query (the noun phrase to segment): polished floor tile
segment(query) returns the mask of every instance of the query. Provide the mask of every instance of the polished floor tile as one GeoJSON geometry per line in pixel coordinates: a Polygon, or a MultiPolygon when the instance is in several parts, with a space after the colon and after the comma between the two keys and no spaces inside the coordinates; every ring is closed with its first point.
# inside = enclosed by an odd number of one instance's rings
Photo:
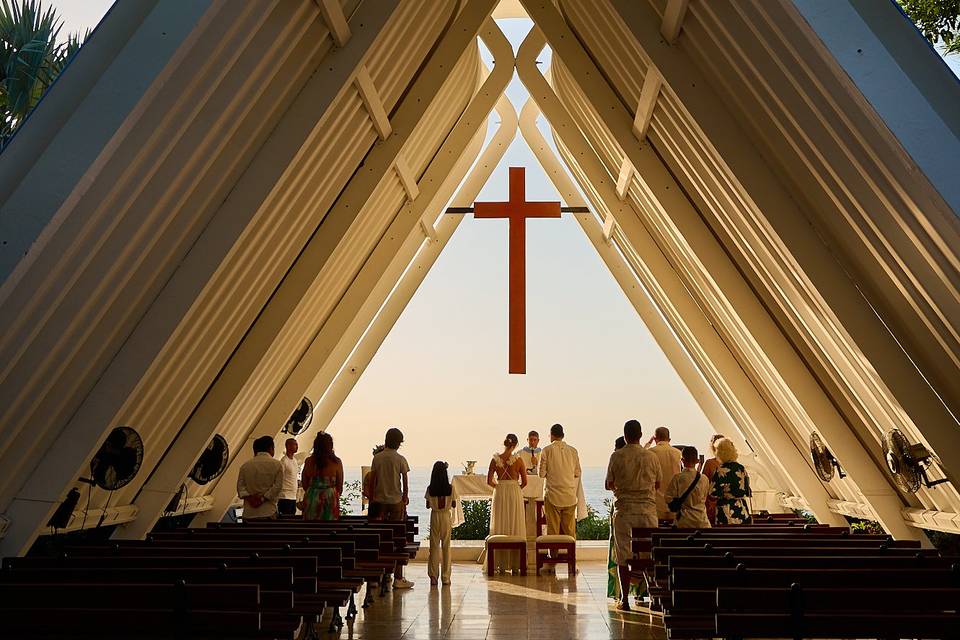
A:
{"type": "Polygon", "coordinates": [[[344,626],[338,637],[347,640],[614,640],[663,640],[665,636],[661,617],[642,610],[628,614],[617,613],[606,596],[606,563],[579,563],[579,574],[573,579],[567,577],[565,567],[558,568],[556,576],[498,576],[488,579],[480,565],[469,563],[454,564],[452,586],[431,588],[424,563],[413,564],[406,573],[417,585],[411,590],[390,592],[386,597],[377,597],[373,606],[361,612],[354,622],[344,626]]]}

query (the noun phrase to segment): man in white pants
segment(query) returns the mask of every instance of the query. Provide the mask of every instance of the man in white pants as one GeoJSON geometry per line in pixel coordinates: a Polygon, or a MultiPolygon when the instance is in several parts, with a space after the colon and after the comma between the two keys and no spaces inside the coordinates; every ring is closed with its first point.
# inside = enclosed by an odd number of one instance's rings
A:
{"type": "Polygon", "coordinates": [[[560,424],[554,424],[550,431],[551,444],[542,449],[538,476],[545,478],[545,486],[544,511],[547,522],[547,534],[552,535],[562,534],[576,537],[576,513],[578,502],[578,490],[581,474],[581,469],[577,449],[564,443],[564,430],[560,424]]]}
{"type": "Polygon", "coordinates": [[[629,611],[630,573],[628,562],[632,555],[632,529],[636,527],[653,528],[658,527],[656,500],[656,492],[662,477],[659,460],[655,454],[639,445],[642,432],[640,422],[630,419],[624,426],[624,437],[627,445],[611,454],[606,479],[606,488],[614,492],[615,506],[613,521],[614,550],[619,573],[621,600],[617,605],[618,610],[629,611]]]}

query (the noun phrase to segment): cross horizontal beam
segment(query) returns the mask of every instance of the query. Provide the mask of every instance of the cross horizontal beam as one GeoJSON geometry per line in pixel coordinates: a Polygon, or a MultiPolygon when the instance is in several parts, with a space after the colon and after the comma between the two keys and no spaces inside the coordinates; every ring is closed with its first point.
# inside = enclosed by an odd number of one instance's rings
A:
{"type": "MultiPolygon", "coordinates": [[[[562,206],[560,209],[562,213],[571,213],[575,214],[580,213],[590,213],[590,208],[583,206],[562,206]]],[[[466,214],[475,212],[473,207],[448,207],[445,211],[446,214],[466,214]]]]}

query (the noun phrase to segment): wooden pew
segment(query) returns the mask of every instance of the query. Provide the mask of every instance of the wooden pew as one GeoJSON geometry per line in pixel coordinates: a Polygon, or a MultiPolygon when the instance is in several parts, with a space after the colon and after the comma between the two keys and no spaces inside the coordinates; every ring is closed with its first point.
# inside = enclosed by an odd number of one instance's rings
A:
{"type": "MultiPolygon", "coordinates": [[[[368,528],[352,531],[323,528],[300,528],[291,530],[273,525],[262,527],[258,523],[249,527],[206,529],[197,529],[151,534],[149,541],[165,545],[173,541],[216,547],[220,542],[231,543],[238,541],[255,540],[259,543],[299,544],[316,542],[332,545],[353,544],[343,547],[345,556],[355,558],[357,566],[349,569],[354,576],[361,575],[368,579],[383,578],[396,570],[396,566],[408,563],[410,557],[404,552],[395,551],[391,531],[384,528],[368,528]]],[[[385,580],[381,585],[381,593],[386,594],[385,580]]]]}
{"type": "Polygon", "coordinates": [[[799,584],[786,588],[719,588],[716,595],[717,611],[714,632],[728,637],[747,638],[775,638],[896,637],[951,638],[960,637],[960,588],[880,588],[866,587],[853,590],[832,588],[803,588],[799,584]]]}
{"type": "Polygon", "coordinates": [[[353,615],[356,609],[353,597],[363,584],[361,580],[354,578],[344,578],[337,563],[343,563],[339,548],[314,544],[297,546],[262,543],[251,540],[243,544],[236,545],[198,544],[193,541],[184,542],[170,541],[162,546],[152,541],[118,541],[105,545],[82,545],[65,547],[66,557],[98,559],[113,557],[131,558],[140,556],[201,558],[205,562],[214,557],[225,564],[240,557],[260,556],[265,564],[283,564],[285,557],[314,556],[317,562],[317,574],[306,579],[297,579],[297,594],[298,610],[308,617],[320,617],[326,607],[332,608],[331,627],[342,628],[342,619],[339,612],[340,607],[348,606],[348,615],[353,615]]]}
{"type": "Polygon", "coordinates": [[[219,637],[292,638],[297,625],[262,624],[260,593],[257,584],[174,584],[130,583],[120,584],[96,582],[95,575],[84,582],[69,583],[57,578],[51,582],[0,583],[0,613],[3,617],[3,637],[11,640],[41,638],[88,637],[92,638],[171,637],[210,638],[219,637]]]}

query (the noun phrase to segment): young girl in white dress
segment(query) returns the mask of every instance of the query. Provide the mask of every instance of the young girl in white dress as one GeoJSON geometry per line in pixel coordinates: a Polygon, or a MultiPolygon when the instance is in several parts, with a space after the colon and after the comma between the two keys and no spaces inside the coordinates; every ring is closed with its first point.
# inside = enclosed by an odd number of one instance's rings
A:
{"type": "Polygon", "coordinates": [[[451,565],[450,544],[454,509],[458,498],[451,485],[448,475],[448,463],[438,460],[433,466],[430,483],[425,493],[426,505],[431,514],[429,546],[428,575],[432,586],[437,586],[439,577],[444,585],[449,585],[451,581],[451,565]]]}
{"type": "MultiPolygon", "coordinates": [[[[517,436],[509,433],[504,440],[504,451],[493,455],[488,471],[487,482],[494,489],[491,512],[490,535],[505,535],[526,537],[525,515],[522,489],[527,483],[527,475],[524,463],[514,452],[518,442],[517,436]]],[[[519,553],[515,551],[497,553],[497,571],[519,570],[519,553]]]]}

